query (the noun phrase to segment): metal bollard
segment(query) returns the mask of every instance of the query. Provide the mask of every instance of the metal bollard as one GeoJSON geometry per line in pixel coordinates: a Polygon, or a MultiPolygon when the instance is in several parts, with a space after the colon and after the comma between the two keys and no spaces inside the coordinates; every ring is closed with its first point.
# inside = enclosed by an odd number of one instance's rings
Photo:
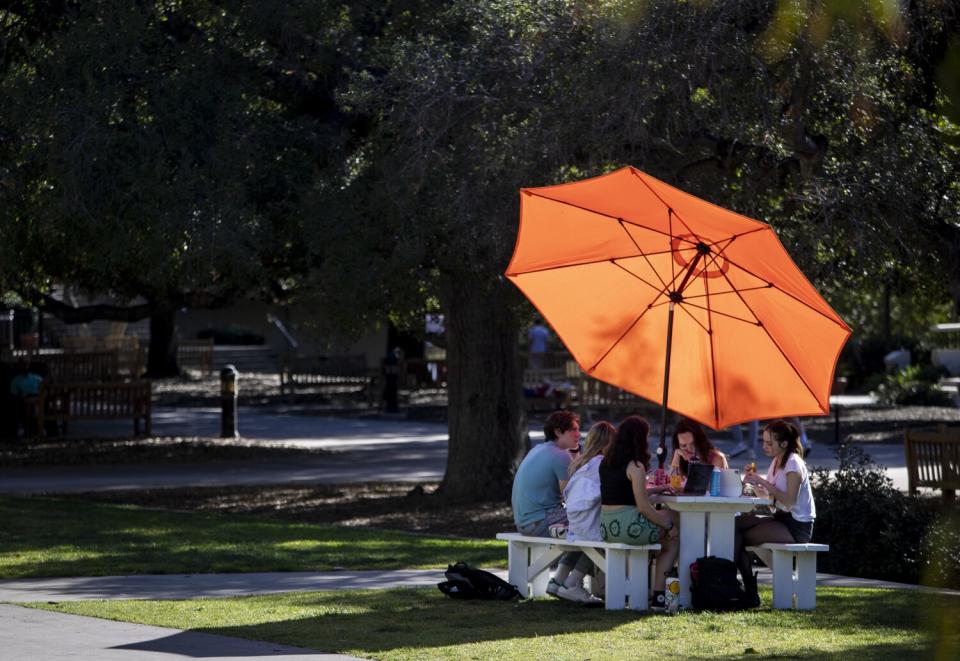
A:
{"type": "Polygon", "coordinates": [[[220,437],[225,438],[239,438],[237,419],[237,398],[238,394],[237,381],[239,374],[234,365],[227,365],[220,371],[222,419],[220,437]]]}

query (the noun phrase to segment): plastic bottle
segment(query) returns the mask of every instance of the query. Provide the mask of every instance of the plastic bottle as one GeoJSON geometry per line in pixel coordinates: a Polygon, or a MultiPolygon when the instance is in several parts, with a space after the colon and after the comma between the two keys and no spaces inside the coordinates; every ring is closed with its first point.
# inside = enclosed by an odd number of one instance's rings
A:
{"type": "Polygon", "coordinates": [[[682,475],[680,472],[678,467],[675,466],[671,468],[669,476],[670,485],[675,491],[679,492],[682,486],[682,475]]]}
{"type": "Polygon", "coordinates": [[[720,480],[721,472],[719,468],[715,466],[712,473],[711,477],[710,486],[709,492],[710,496],[716,497],[719,496],[720,488],[720,480]]]}

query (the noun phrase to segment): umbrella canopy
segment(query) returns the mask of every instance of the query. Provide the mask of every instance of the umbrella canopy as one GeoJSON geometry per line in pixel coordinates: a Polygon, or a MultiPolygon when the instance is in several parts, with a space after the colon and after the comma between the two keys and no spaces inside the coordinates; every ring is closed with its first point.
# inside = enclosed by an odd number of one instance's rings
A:
{"type": "Polygon", "coordinates": [[[506,273],[546,318],[586,373],[717,429],[751,419],[827,414],[836,360],[851,330],[798,269],[769,225],[734,213],[672,187],[630,166],[605,175],[569,184],[522,189],[520,226],[514,253],[506,273]]]}

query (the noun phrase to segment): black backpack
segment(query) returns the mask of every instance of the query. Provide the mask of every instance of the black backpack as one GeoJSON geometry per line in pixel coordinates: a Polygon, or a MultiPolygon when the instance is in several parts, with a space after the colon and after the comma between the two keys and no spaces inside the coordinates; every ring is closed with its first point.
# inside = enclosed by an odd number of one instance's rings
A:
{"type": "Polygon", "coordinates": [[[737,576],[737,566],[732,560],[712,556],[698,558],[690,567],[692,605],[695,610],[726,611],[748,608],[745,592],[737,576]]]}
{"type": "Polygon", "coordinates": [[[515,585],[510,584],[490,572],[472,567],[461,561],[449,566],[445,573],[447,580],[439,583],[437,587],[445,594],[453,598],[462,599],[478,599],[512,601],[524,598],[515,585]]]}

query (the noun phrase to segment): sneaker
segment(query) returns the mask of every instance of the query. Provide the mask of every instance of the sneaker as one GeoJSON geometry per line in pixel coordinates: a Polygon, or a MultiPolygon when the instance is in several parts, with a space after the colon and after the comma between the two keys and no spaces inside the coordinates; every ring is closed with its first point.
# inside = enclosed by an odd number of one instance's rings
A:
{"type": "Polygon", "coordinates": [[[563,587],[563,585],[555,580],[556,579],[551,578],[547,585],[546,592],[548,595],[559,598],[559,592],[563,587]]]}
{"type": "Polygon", "coordinates": [[[556,596],[563,599],[580,603],[591,605],[602,605],[603,601],[592,595],[581,586],[568,587],[564,586],[560,586],[556,596]]]}
{"type": "Polygon", "coordinates": [[[740,442],[732,449],[728,455],[729,457],[734,458],[747,451],[747,446],[745,442],[740,442]]]}
{"type": "Polygon", "coordinates": [[[650,611],[653,613],[664,614],[668,612],[667,606],[664,595],[659,595],[651,599],[650,606],[650,611]]]}
{"type": "Polygon", "coordinates": [[[805,448],[803,448],[803,458],[806,459],[812,453],[813,449],[812,443],[805,448]]]}

